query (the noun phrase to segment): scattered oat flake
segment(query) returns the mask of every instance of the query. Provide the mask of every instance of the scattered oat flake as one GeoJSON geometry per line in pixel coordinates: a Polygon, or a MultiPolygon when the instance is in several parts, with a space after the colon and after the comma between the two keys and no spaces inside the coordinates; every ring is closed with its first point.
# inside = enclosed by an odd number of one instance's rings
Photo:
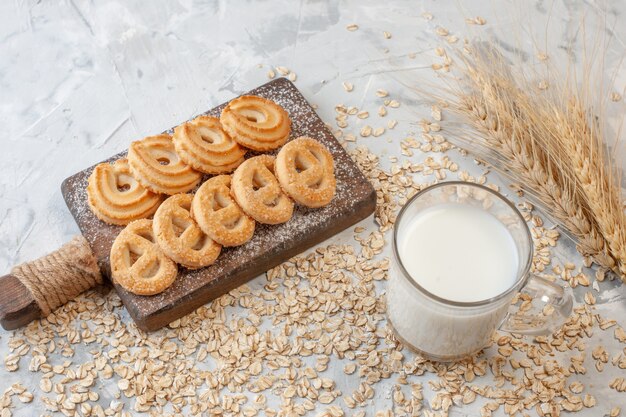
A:
{"type": "Polygon", "coordinates": [[[354,373],[356,370],[356,364],[354,363],[349,363],[344,366],[344,372],[349,375],[354,373]]]}
{"type": "Polygon", "coordinates": [[[431,13],[425,12],[423,14],[422,12],[422,16],[425,20],[429,21],[432,20],[434,16],[431,13]]]}
{"type": "Polygon", "coordinates": [[[540,61],[544,61],[548,60],[549,57],[548,56],[545,52],[539,52],[537,53],[537,57],[540,61]]]}
{"type": "Polygon", "coordinates": [[[622,327],[618,326],[615,330],[614,332],[614,336],[618,341],[622,343],[626,343],[626,332],[622,327]]]}
{"type": "Polygon", "coordinates": [[[372,131],[372,127],[368,125],[367,125],[360,129],[360,135],[363,137],[367,137],[371,135],[372,131]]]}
{"type": "Polygon", "coordinates": [[[606,330],[618,324],[617,323],[616,320],[610,319],[608,320],[602,319],[599,324],[599,326],[602,330],[606,330]]]}
{"type": "Polygon", "coordinates": [[[387,122],[387,127],[390,129],[394,129],[397,124],[397,121],[395,120],[389,120],[388,124],[387,122]]]}
{"type": "Polygon", "coordinates": [[[46,393],[48,393],[52,391],[52,387],[53,387],[52,381],[48,378],[42,378],[40,381],[39,385],[41,390],[46,393]]]}
{"type": "Polygon", "coordinates": [[[623,377],[617,377],[612,379],[609,383],[609,387],[619,392],[626,392],[626,379],[623,377]]]}
{"type": "Polygon", "coordinates": [[[387,97],[389,94],[386,90],[382,89],[378,89],[376,92],[376,95],[379,97],[384,98],[382,97],[387,97]]]}
{"type": "Polygon", "coordinates": [[[18,395],[18,399],[23,403],[28,403],[32,402],[34,397],[32,393],[28,392],[23,392],[18,395]]]}
{"type": "Polygon", "coordinates": [[[382,135],[385,131],[385,129],[384,127],[380,127],[373,130],[372,134],[374,137],[378,137],[382,135]]]}
{"type": "Polygon", "coordinates": [[[275,74],[276,75],[274,71],[273,70],[269,70],[267,74],[267,76],[270,80],[271,79],[275,78],[275,74]]]}
{"type": "Polygon", "coordinates": [[[342,84],[345,91],[349,92],[353,91],[354,87],[352,83],[348,82],[343,82],[342,84]]]}
{"type": "Polygon", "coordinates": [[[386,31],[384,31],[383,34],[385,39],[390,39],[392,36],[390,32],[386,31]]]}
{"type": "Polygon", "coordinates": [[[347,30],[353,32],[359,29],[359,26],[356,24],[350,24],[346,26],[346,28],[347,30]]]}
{"type": "Polygon", "coordinates": [[[441,27],[437,27],[435,31],[436,34],[440,36],[444,37],[449,35],[449,31],[445,28],[441,27]]]}
{"type": "Polygon", "coordinates": [[[612,92],[611,95],[611,100],[614,102],[618,102],[622,100],[622,95],[616,92],[612,92]]]}
{"type": "Polygon", "coordinates": [[[276,69],[277,72],[284,76],[288,74],[290,71],[287,67],[281,66],[277,66],[276,69]]]}
{"type": "Polygon", "coordinates": [[[122,379],[118,381],[117,385],[120,390],[125,390],[129,388],[129,381],[126,379],[122,379]]]}
{"type": "Polygon", "coordinates": [[[600,289],[599,284],[597,280],[594,280],[592,284],[592,288],[597,292],[600,292],[600,289]]]}
{"type": "Polygon", "coordinates": [[[295,73],[291,72],[290,74],[289,72],[288,78],[290,81],[295,82],[297,78],[297,75],[295,73]]]}
{"type": "Polygon", "coordinates": [[[466,20],[465,20],[467,24],[476,25],[484,25],[486,24],[486,20],[483,18],[479,16],[478,16],[474,18],[466,18],[466,20]]]}
{"type": "Polygon", "coordinates": [[[583,405],[588,408],[594,407],[596,405],[596,401],[595,397],[589,394],[586,394],[583,399],[583,405]]]}

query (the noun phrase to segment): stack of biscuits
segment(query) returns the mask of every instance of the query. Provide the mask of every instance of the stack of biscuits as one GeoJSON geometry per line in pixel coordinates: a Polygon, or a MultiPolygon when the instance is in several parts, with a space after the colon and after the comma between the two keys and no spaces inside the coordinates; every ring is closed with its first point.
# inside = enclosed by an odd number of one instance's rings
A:
{"type": "Polygon", "coordinates": [[[111,163],[102,163],[95,167],[89,179],[87,190],[89,206],[99,219],[110,224],[126,226],[116,238],[111,249],[110,260],[113,279],[130,292],[141,295],[152,295],[162,292],[176,280],[178,265],[191,269],[205,267],[215,262],[223,248],[242,245],[252,238],[256,223],[273,224],[286,223],[292,216],[295,203],[314,208],[326,205],[334,198],[336,186],[332,154],[318,141],[308,137],[300,137],[287,143],[291,130],[291,121],[286,111],[276,103],[258,96],[242,96],[229,102],[219,117],[200,116],[175,128],[173,135],[165,134],[148,137],[131,143],[127,157],[111,163]],[[259,152],[271,151],[281,148],[277,155],[262,154],[246,159],[247,149],[259,152]],[[210,178],[196,188],[208,174],[210,178]]]}

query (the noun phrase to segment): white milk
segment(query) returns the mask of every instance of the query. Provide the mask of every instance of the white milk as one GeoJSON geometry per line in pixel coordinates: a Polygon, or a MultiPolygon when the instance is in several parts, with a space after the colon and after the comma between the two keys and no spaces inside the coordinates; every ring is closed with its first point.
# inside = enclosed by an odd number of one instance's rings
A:
{"type": "Polygon", "coordinates": [[[429,292],[447,300],[467,302],[486,300],[498,295],[515,285],[518,273],[518,252],[513,238],[505,226],[489,213],[477,207],[453,203],[443,203],[411,214],[407,213],[398,226],[397,250],[410,278],[404,279],[398,264],[394,261],[388,288],[387,303],[388,318],[402,340],[432,357],[441,360],[453,360],[476,352],[483,348],[505,316],[512,296],[477,307],[458,307],[436,301],[417,289],[410,280],[414,280],[429,292]]]}
{"type": "Polygon", "coordinates": [[[398,236],[398,251],[403,264],[412,279],[428,291],[442,298],[453,301],[469,302],[489,299],[504,292],[514,285],[517,277],[518,265],[518,257],[514,240],[504,225],[491,214],[479,208],[467,205],[449,203],[435,206],[424,210],[411,219],[406,219],[398,236]]]}

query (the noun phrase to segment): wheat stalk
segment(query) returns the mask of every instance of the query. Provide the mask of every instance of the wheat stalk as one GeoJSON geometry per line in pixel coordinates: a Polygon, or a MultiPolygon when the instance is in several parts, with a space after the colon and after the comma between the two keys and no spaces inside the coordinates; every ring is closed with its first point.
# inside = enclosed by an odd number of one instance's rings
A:
{"type": "MultiPolygon", "coordinates": [[[[626,223],[621,196],[620,169],[613,163],[613,159],[605,151],[607,142],[601,122],[605,113],[604,107],[606,99],[598,102],[597,97],[607,97],[602,68],[607,47],[603,37],[600,35],[589,43],[594,47],[587,49],[587,42],[582,42],[583,50],[582,81],[579,86],[575,71],[569,71],[560,83],[555,84],[551,96],[541,102],[546,107],[541,113],[546,114],[542,128],[547,133],[542,144],[558,157],[554,159],[559,163],[562,171],[573,172],[582,198],[590,209],[592,215],[607,243],[610,252],[617,262],[617,268],[622,277],[626,279],[626,223]]],[[[581,26],[583,40],[587,38],[584,22],[581,26]]],[[[619,131],[616,137],[619,141],[619,131]]]]}
{"type": "Polygon", "coordinates": [[[586,100],[577,91],[566,87],[560,95],[560,101],[550,101],[547,111],[552,116],[545,119],[542,128],[547,134],[542,143],[555,155],[559,155],[555,159],[561,164],[559,168],[574,173],[581,197],[589,208],[600,232],[604,237],[610,253],[617,262],[617,268],[622,276],[626,278],[626,247],[624,234],[626,223],[623,212],[616,170],[612,165],[611,159],[604,153],[601,129],[597,124],[589,122],[593,116],[584,104],[586,100]]]}
{"type": "Polygon", "coordinates": [[[448,139],[469,150],[515,182],[554,220],[561,224],[576,241],[579,251],[603,267],[616,271],[622,278],[626,279],[626,248],[624,232],[626,223],[622,209],[617,171],[609,162],[605,154],[601,131],[589,123],[590,114],[580,96],[566,84],[556,89],[561,95],[542,93],[520,73],[513,73],[510,66],[492,45],[488,50],[478,48],[457,56],[461,58],[461,77],[448,86],[444,98],[450,109],[465,123],[474,127],[470,132],[459,126],[448,139]]]}

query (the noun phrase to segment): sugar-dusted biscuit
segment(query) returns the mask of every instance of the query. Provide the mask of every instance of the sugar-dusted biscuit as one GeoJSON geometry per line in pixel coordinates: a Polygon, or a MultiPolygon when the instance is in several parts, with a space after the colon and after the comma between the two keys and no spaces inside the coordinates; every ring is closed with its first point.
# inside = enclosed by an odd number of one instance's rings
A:
{"type": "Polygon", "coordinates": [[[180,125],[174,130],[173,141],[177,153],[183,161],[198,171],[210,174],[217,174],[230,173],[243,162],[246,150],[230,137],[222,127],[218,118],[207,116],[199,116],[191,121],[180,125]]]}
{"type": "Polygon", "coordinates": [[[189,191],[195,187],[201,178],[201,173],[195,170],[184,162],[177,154],[171,136],[166,134],[151,136],[131,143],[128,153],[128,159],[131,171],[136,179],[145,187],[154,192],[172,195],[189,191]]]}
{"type": "Polygon", "coordinates": [[[281,148],[276,158],[275,165],[275,174],[283,190],[294,200],[298,203],[308,207],[321,207],[329,203],[335,195],[336,183],[332,153],[317,140],[307,137],[301,137],[291,141],[281,148]]]}
{"type": "Polygon", "coordinates": [[[289,136],[291,128],[291,122],[287,113],[282,107],[272,101],[256,96],[241,96],[231,101],[222,112],[220,118],[222,125],[232,138],[244,147],[257,151],[266,151],[278,148],[286,142],[289,136]]]}
{"type": "Polygon", "coordinates": [[[212,178],[203,183],[194,195],[191,208],[191,214],[203,231],[215,241],[224,246],[238,246],[248,241],[253,235],[255,228],[255,221],[244,212],[231,196],[231,175],[221,175],[212,178]]]}
{"type": "Polygon", "coordinates": [[[99,219],[107,223],[117,225],[124,225],[134,220],[149,217],[155,212],[162,200],[162,196],[151,191],[142,186],[132,175],[127,160],[123,158],[111,163],[101,163],[95,167],[88,180],[87,193],[89,207],[99,219]]]}
{"type": "Polygon", "coordinates": [[[260,155],[247,160],[237,168],[233,175],[231,185],[231,192],[235,200],[243,210],[247,214],[258,222],[268,224],[277,224],[286,222],[292,217],[294,204],[292,200],[283,192],[273,173],[275,157],[268,155],[260,155]]]}
{"type": "Polygon", "coordinates": [[[131,222],[119,234],[112,245],[110,255],[110,262],[113,280],[130,292],[140,295],[153,295],[161,292],[168,288],[175,280],[177,275],[177,268],[175,262],[170,259],[161,251],[153,233],[152,220],[144,219],[131,222]]]}
{"type": "Polygon", "coordinates": [[[154,234],[161,250],[171,259],[187,268],[194,269],[210,265],[215,262],[221,251],[221,246],[204,233],[192,218],[190,212],[193,195],[189,194],[177,194],[165,200],[154,215],[153,228],[154,234]]]}

